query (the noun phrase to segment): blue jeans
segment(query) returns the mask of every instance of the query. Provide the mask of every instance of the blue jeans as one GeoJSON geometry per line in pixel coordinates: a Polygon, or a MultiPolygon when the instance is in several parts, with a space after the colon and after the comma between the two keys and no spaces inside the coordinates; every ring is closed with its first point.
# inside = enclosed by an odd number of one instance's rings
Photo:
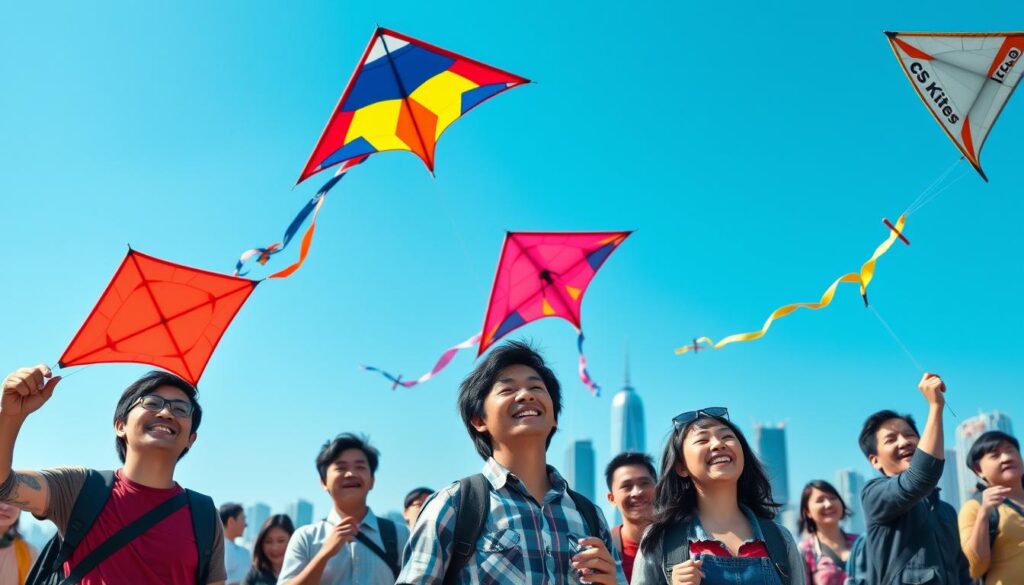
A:
{"type": "Polygon", "coordinates": [[[783,585],[780,577],[771,560],[765,557],[722,557],[711,555],[701,555],[700,559],[703,560],[702,570],[705,576],[701,585],[783,585]]]}

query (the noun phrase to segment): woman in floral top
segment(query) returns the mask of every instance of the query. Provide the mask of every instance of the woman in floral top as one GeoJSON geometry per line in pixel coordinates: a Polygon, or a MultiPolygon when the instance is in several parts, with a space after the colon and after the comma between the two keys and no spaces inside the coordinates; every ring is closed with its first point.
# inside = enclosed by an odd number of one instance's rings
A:
{"type": "Polygon", "coordinates": [[[807,585],[842,585],[846,577],[845,567],[853,543],[858,535],[847,534],[840,528],[840,521],[849,516],[850,512],[836,489],[828,482],[821,480],[813,480],[804,487],[801,498],[799,527],[806,535],[799,545],[806,567],[807,585]]]}

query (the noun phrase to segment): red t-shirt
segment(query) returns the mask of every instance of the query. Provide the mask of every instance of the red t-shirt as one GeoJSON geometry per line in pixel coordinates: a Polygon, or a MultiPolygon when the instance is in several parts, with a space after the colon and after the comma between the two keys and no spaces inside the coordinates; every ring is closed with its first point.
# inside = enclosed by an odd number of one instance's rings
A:
{"type": "MultiPolygon", "coordinates": [[[[733,557],[731,553],[724,545],[717,541],[692,541],[689,546],[689,553],[691,558],[695,558],[702,554],[706,554],[721,557],[733,557]]],[[[769,556],[767,548],[764,542],[757,540],[741,544],[737,557],[751,557],[756,558],[769,556]]]]}
{"type": "MultiPolygon", "coordinates": [[[[115,585],[126,584],[195,585],[198,557],[190,510],[186,505],[158,523],[136,539],[115,552],[81,580],[79,585],[115,585]]],[[[161,503],[183,491],[178,484],[169,489],[157,489],[135,483],[125,478],[118,469],[110,498],[97,519],[64,566],[65,575],[90,552],[121,529],[161,503]]]]}
{"type": "Polygon", "coordinates": [[[620,534],[622,545],[622,551],[621,558],[623,570],[626,578],[627,583],[631,581],[632,572],[639,546],[639,542],[635,542],[620,534]]]}

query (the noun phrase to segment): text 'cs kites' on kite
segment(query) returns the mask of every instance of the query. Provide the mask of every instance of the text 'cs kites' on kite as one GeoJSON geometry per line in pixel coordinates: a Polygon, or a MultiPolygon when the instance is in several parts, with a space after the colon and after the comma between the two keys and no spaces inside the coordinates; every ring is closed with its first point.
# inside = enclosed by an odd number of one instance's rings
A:
{"type": "Polygon", "coordinates": [[[631,232],[508,232],[499,260],[482,330],[461,343],[445,351],[432,370],[413,380],[405,380],[373,366],[363,366],[367,370],[379,372],[396,387],[400,385],[407,388],[426,382],[447,366],[458,351],[479,344],[478,356],[503,337],[532,321],[548,317],[558,317],[568,321],[577,329],[578,371],[580,379],[596,397],[600,389],[589,374],[582,346],[584,338],[581,322],[581,306],[586,290],[597,271],[631,232]]]}
{"type": "Polygon", "coordinates": [[[349,170],[374,154],[387,151],[406,151],[415,154],[433,175],[437,140],[457,119],[485,101],[509,89],[528,83],[527,79],[391,30],[378,28],[374,33],[298,180],[297,184],[326,169],[338,166],[336,173],[300,211],[288,227],[281,241],[269,246],[247,250],[236,263],[235,274],[242,275],[245,264],[254,257],[261,265],[286,248],[308,217],[313,216],[303,238],[298,260],[294,264],[266,278],[285,278],[300,268],[308,253],[319,212],[327,193],[349,170]]]}
{"type": "Polygon", "coordinates": [[[1024,32],[1004,33],[922,33],[886,32],[891,46],[901,66],[921,99],[939,124],[963,155],[984,179],[988,180],[981,166],[980,157],[982,148],[999,115],[1021,79],[1021,57],[1024,52],[1024,32]]]}
{"type": "Polygon", "coordinates": [[[169,262],[130,249],[97,303],[59,360],[59,367],[104,363],[141,363],[166,369],[194,385],[198,383],[214,350],[229,325],[257,285],[258,281],[215,273],[169,262]]]}

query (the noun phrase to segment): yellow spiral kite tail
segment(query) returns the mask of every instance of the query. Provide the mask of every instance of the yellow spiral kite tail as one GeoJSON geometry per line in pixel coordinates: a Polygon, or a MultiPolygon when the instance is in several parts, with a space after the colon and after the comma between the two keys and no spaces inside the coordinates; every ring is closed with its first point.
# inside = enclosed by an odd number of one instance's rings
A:
{"type": "Polygon", "coordinates": [[[837,288],[840,283],[859,283],[861,294],[867,304],[867,288],[873,278],[877,261],[880,257],[886,253],[895,241],[903,232],[906,221],[906,216],[900,216],[889,236],[876,249],[870,259],[863,264],[859,273],[849,273],[841,276],[828,287],[818,302],[810,302],[789,304],[779,308],[772,312],[760,330],[746,333],[733,334],[717,342],[707,337],[701,337],[696,339],[693,344],[681,347],[675,350],[675,354],[684,354],[697,348],[702,349],[706,348],[719,349],[731,343],[757,340],[765,335],[775,320],[782,318],[801,308],[816,310],[824,308],[831,304],[837,288]]]}

